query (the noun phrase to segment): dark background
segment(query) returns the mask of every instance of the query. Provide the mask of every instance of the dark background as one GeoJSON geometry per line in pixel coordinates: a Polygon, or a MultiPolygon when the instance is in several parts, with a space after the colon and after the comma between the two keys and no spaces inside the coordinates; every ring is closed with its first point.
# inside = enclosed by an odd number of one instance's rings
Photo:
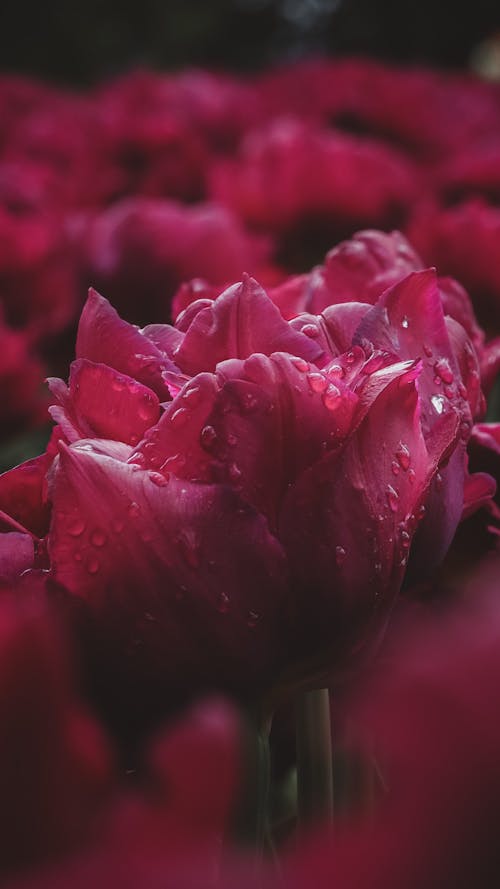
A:
{"type": "Polygon", "coordinates": [[[289,59],[319,51],[331,54],[361,53],[396,61],[423,62],[455,67],[467,65],[473,47],[500,28],[500,3],[496,0],[479,0],[463,5],[455,0],[401,0],[220,0],[71,0],[50,0],[38,3],[7,0],[0,11],[0,69],[41,76],[54,81],[84,85],[142,64],[162,68],[197,65],[246,71],[283,59],[289,59]]]}

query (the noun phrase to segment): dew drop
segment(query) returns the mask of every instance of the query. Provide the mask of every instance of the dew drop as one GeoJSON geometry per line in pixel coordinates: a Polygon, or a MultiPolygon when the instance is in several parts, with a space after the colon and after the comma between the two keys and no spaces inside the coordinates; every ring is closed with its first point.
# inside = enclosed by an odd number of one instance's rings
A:
{"type": "Polygon", "coordinates": [[[327,389],[323,396],[323,402],[326,408],[330,410],[334,409],[336,407],[341,394],[339,389],[335,386],[330,383],[327,389]]]}
{"type": "Polygon", "coordinates": [[[402,530],[401,533],[401,546],[403,550],[405,550],[409,549],[410,543],[410,535],[406,530],[402,530]]]}
{"type": "Polygon", "coordinates": [[[436,373],[445,384],[449,384],[453,383],[454,377],[453,373],[450,367],[448,360],[445,358],[441,358],[436,362],[434,366],[436,373]]]}
{"type": "Polygon", "coordinates": [[[409,482],[413,485],[415,481],[416,477],[416,473],[413,469],[409,469],[408,472],[408,478],[409,482]]]}
{"type": "Polygon", "coordinates": [[[307,324],[302,327],[301,332],[310,338],[317,338],[320,332],[317,326],[313,324],[307,324]]]}
{"type": "Polygon", "coordinates": [[[376,575],[380,575],[382,572],[382,565],[380,562],[376,562],[374,566],[374,570],[376,575]]]}
{"type": "Polygon", "coordinates": [[[95,546],[100,548],[106,544],[107,540],[107,536],[105,532],[101,529],[97,528],[92,532],[90,537],[91,543],[95,546]]]}
{"type": "Polygon", "coordinates": [[[78,537],[82,535],[85,530],[86,525],[84,521],[81,517],[76,517],[68,522],[67,528],[68,534],[73,537],[78,537]]]}
{"type": "Polygon", "coordinates": [[[196,385],[193,385],[184,392],[182,396],[183,401],[188,402],[191,406],[199,402],[200,396],[200,387],[196,385]]]}
{"type": "Polygon", "coordinates": [[[401,326],[406,329],[408,329],[409,325],[409,320],[407,316],[403,316],[402,320],[401,321],[401,326]]]}
{"type": "Polygon", "coordinates": [[[344,377],[345,373],[344,369],[341,365],[333,364],[328,369],[328,374],[334,376],[344,377]]]}
{"type": "Polygon", "coordinates": [[[100,564],[98,559],[92,557],[87,560],[86,564],[86,568],[89,574],[94,575],[99,571],[100,564]]]}
{"type": "Polygon", "coordinates": [[[423,350],[426,356],[428,357],[432,357],[432,350],[429,346],[424,344],[423,346],[423,350]]]}
{"type": "Polygon", "coordinates": [[[186,463],[186,459],[184,455],[178,453],[167,458],[161,467],[162,470],[169,470],[175,473],[176,472],[180,471],[184,468],[186,463]]]}
{"type": "Polygon", "coordinates": [[[347,555],[345,548],[341,546],[336,546],[335,551],[335,559],[336,563],[339,567],[343,565],[346,559],[347,555]]]}
{"type": "Polygon", "coordinates": [[[303,359],[299,357],[291,357],[291,361],[298,371],[302,373],[307,373],[310,368],[308,363],[303,359]]]}
{"type": "Polygon", "coordinates": [[[392,512],[396,512],[398,508],[399,500],[399,496],[396,490],[390,485],[388,485],[386,491],[389,506],[392,512]]]}
{"type": "Polygon", "coordinates": [[[168,484],[169,478],[159,473],[155,472],[149,472],[148,475],[149,480],[158,487],[164,487],[168,484]]]}
{"type": "Polygon", "coordinates": [[[140,514],[140,509],[139,504],[133,501],[128,505],[127,509],[128,515],[132,518],[137,518],[140,514]]]}
{"type": "Polygon", "coordinates": [[[308,384],[310,388],[313,392],[319,393],[323,393],[326,389],[328,385],[328,381],[322,374],[317,372],[307,374],[307,378],[308,384]]]}
{"type": "Polygon", "coordinates": [[[438,472],[435,477],[435,484],[436,490],[441,490],[443,486],[443,479],[442,475],[438,472]]]}
{"type": "Polygon", "coordinates": [[[225,614],[229,612],[230,608],[230,601],[229,597],[226,592],[222,592],[218,595],[217,602],[217,609],[221,614],[225,614]]]}
{"type": "Polygon", "coordinates": [[[250,412],[256,409],[258,405],[258,402],[256,397],[253,393],[249,392],[242,393],[242,407],[245,411],[250,412]]]}
{"type": "Polygon", "coordinates": [[[401,468],[399,463],[396,461],[392,461],[391,466],[392,473],[396,476],[398,476],[401,468]]]}
{"type": "Polygon", "coordinates": [[[215,429],[212,425],[205,425],[201,431],[200,435],[200,439],[202,446],[206,449],[210,449],[215,443],[217,439],[217,433],[215,429]]]}
{"type": "Polygon", "coordinates": [[[230,447],[234,447],[238,444],[238,440],[237,436],[233,433],[229,432],[227,435],[226,439],[227,443],[230,447]]]}
{"type": "Polygon", "coordinates": [[[170,417],[170,421],[173,426],[177,427],[181,426],[185,424],[189,416],[189,412],[184,408],[178,408],[170,417]]]}
{"type": "Polygon", "coordinates": [[[411,456],[409,448],[402,442],[400,442],[397,448],[396,453],[396,458],[399,464],[404,471],[406,471],[409,469],[411,456]]]}
{"type": "Polygon", "coordinates": [[[256,611],[250,610],[247,616],[247,626],[251,629],[255,628],[259,620],[259,615],[256,611]]]}
{"type": "Polygon", "coordinates": [[[348,351],[345,357],[345,359],[347,364],[353,364],[355,361],[355,355],[353,351],[348,351]]]}
{"type": "Polygon", "coordinates": [[[454,396],[454,391],[452,386],[446,385],[444,388],[444,393],[447,398],[451,400],[454,396]]]}
{"type": "Polygon", "coordinates": [[[442,414],[445,406],[445,400],[444,396],[438,395],[433,395],[430,400],[432,405],[437,414],[442,414]]]}
{"type": "Polygon", "coordinates": [[[426,513],[426,509],[425,505],[422,504],[419,508],[417,515],[418,522],[419,521],[421,521],[424,517],[426,513]]]}

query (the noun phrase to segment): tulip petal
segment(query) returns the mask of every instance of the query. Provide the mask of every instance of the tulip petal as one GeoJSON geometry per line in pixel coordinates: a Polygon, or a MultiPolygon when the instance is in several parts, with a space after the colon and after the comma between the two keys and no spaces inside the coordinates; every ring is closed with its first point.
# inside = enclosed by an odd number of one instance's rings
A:
{"type": "Polygon", "coordinates": [[[420,425],[420,407],[414,372],[410,369],[391,380],[375,399],[364,419],[340,453],[329,454],[305,471],[288,493],[280,516],[279,531],[291,562],[291,574],[303,596],[310,631],[334,651],[337,644],[340,651],[359,642],[353,637],[362,625],[369,635],[369,625],[384,619],[401,584],[414,531],[424,512],[422,505],[442,454],[455,438],[458,420],[453,414],[441,422],[447,426],[439,438],[439,447],[429,454],[420,425]],[[322,603],[317,609],[320,621],[306,608],[313,591],[322,603]],[[324,620],[329,612],[331,621],[324,620]]]}
{"type": "Polygon", "coordinates": [[[103,364],[96,364],[84,358],[72,363],[68,389],[58,380],[50,380],[51,390],[62,406],[52,408],[52,415],[61,425],[70,441],[91,437],[106,438],[134,445],[142,438],[146,430],[157,423],[160,413],[158,397],[151,389],[103,364]]]}
{"type": "Polygon", "coordinates": [[[166,478],[110,458],[62,446],[59,466],[54,479],[52,494],[54,507],[49,540],[53,577],[72,594],[84,599],[95,616],[107,663],[133,683],[146,680],[165,684],[176,695],[193,686],[199,693],[201,680],[204,687],[255,688],[280,656],[275,636],[276,622],[285,620],[286,567],[281,546],[269,533],[265,520],[227,488],[166,478]]]}
{"type": "Polygon", "coordinates": [[[168,398],[169,392],[162,376],[164,371],[177,371],[176,366],[148,337],[142,334],[139,329],[121,319],[106,299],[91,288],[80,318],[76,346],[76,358],[84,358],[95,363],[103,363],[137,380],[154,391],[161,398],[168,398]]]}
{"type": "Polygon", "coordinates": [[[267,354],[278,351],[285,351],[305,359],[314,361],[321,356],[321,349],[313,340],[295,330],[283,318],[278,309],[255,280],[247,276],[242,283],[231,286],[215,300],[211,306],[201,309],[192,320],[184,339],[174,358],[182,371],[192,374],[209,370],[213,371],[218,363],[228,358],[246,358],[256,352],[267,354]]]}

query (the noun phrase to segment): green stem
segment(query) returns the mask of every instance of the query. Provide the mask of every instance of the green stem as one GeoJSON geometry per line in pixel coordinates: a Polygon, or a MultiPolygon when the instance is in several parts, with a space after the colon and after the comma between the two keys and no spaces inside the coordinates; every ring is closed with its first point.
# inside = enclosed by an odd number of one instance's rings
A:
{"type": "Polygon", "coordinates": [[[297,763],[298,775],[298,810],[299,822],[303,827],[319,819],[331,819],[333,815],[333,779],[330,704],[328,688],[301,693],[297,702],[296,717],[297,763]]]}

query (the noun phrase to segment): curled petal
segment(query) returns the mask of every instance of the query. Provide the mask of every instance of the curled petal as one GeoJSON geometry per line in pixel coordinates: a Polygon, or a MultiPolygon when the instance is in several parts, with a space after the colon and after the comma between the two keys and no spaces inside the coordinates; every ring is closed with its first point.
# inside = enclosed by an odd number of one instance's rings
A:
{"type": "Polygon", "coordinates": [[[435,449],[428,449],[421,430],[419,400],[414,372],[403,372],[389,382],[373,402],[363,421],[340,453],[329,454],[305,471],[288,492],[280,515],[279,530],[292,566],[292,576],[304,596],[304,611],[317,639],[322,637],[324,647],[339,645],[339,650],[359,643],[360,628],[383,622],[399,589],[405,570],[414,532],[424,513],[423,504],[438,463],[455,438],[458,419],[450,417],[435,449]],[[317,597],[314,612],[306,608],[312,589],[317,597]]]}
{"type": "Polygon", "coordinates": [[[140,332],[138,328],[122,320],[106,299],[91,289],[80,319],[76,345],[76,359],[83,358],[93,362],[105,364],[124,374],[137,380],[154,391],[161,398],[168,398],[169,392],[162,375],[166,371],[177,371],[176,366],[154,343],[140,332]]]}
{"type": "Polygon", "coordinates": [[[321,356],[321,349],[313,340],[295,330],[284,320],[279,311],[255,280],[247,277],[239,284],[233,285],[216,299],[211,305],[201,309],[193,318],[181,345],[176,353],[175,360],[182,371],[192,374],[214,369],[218,363],[228,358],[246,358],[256,352],[267,354],[277,351],[286,351],[308,360],[315,360],[321,356]]]}
{"type": "Polygon", "coordinates": [[[286,565],[280,544],[268,532],[266,521],[227,488],[165,477],[113,459],[63,446],[52,492],[54,507],[49,540],[53,577],[73,595],[85,600],[94,617],[106,667],[124,678],[121,687],[125,698],[132,688],[146,682],[180,696],[200,686],[245,689],[258,687],[282,654],[275,629],[285,618],[286,565]]]}
{"type": "Polygon", "coordinates": [[[61,425],[70,441],[91,437],[111,439],[134,445],[143,437],[144,431],[158,422],[160,411],[158,397],[152,390],[128,376],[121,374],[113,368],[103,364],[96,364],[84,358],[72,363],[68,388],[59,380],[51,381],[51,389],[62,407],[52,408],[52,414],[61,425]]]}

